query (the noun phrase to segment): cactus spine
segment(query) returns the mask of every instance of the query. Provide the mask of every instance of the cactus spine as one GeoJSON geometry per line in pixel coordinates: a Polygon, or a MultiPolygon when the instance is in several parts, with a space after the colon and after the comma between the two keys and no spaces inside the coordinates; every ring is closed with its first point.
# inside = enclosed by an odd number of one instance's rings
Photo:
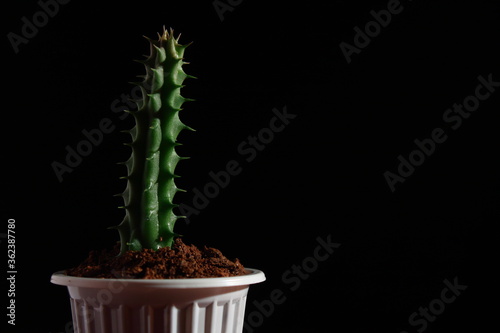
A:
{"type": "Polygon", "coordinates": [[[174,171],[178,162],[186,158],[177,156],[175,147],[179,145],[176,140],[179,133],[184,129],[191,129],[180,121],[179,113],[184,102],[190,100],[179,95],[185,78],[193,78],[182,70],[184,50],[188,45],[178,44],[180,35],[175,39],[171,28],[169,32],[164,29],[157,41],[148,38],[150,45],[150,55],[140,62],[145,66],[146,74],[142,76],[143,81],[135,83],[141,87],[142,99],[136,102],[138,107],[133,114],[137,125],[129,131],[133,141],[129,144],[132,150],[130,158],[125,163],[128,171],[126,188],[122,195],[126,214],[121,224],[115,227],[119,231],[121,242],[121,253],[127,250],[140,250],[144,248],[157,250],[162,247],[171,246],[175,237],[174,224],[182,216],[177,216],[173,210],[177,205],[172,200],[179,190],[174,181],[177,176],[174,171]]]}

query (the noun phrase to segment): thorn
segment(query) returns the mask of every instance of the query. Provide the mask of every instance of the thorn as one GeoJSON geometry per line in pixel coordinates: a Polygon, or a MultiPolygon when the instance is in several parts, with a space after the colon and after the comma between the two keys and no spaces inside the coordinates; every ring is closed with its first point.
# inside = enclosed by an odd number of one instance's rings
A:
{"type": "Polygon", "coordinates": [[[186,48],[193,44],[193,41],[192,41],[187,44],[181,46],[184,48],[186,48]]]}
{"type": "Polygon", "coordinates": [[[157,50],[155,51],[161,52],[161,48],[153,44],[153,47],[157,50]]]}

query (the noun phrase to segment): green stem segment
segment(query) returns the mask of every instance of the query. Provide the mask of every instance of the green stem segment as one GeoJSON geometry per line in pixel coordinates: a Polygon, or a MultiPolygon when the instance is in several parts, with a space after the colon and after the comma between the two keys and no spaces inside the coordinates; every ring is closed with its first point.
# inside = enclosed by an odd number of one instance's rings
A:
{"type": "Polygon", "coordinates": [[[176,140],[179,133],[184,129],[191,129],[180,121],[178,114],[184,102],[190,100],[179,95],[185,78],[194,78],[182,70],[184,50],[189,45],[180,45],[173,35],[172,28],[169,33],[165,29],[157,41],[148,39],[150,43],[150,55],[142,62],[147,70],[143,81],[136,84],[141,87],[143,98],[137,102],[139,108],[133,113],[136,124],[130,132],[133,141],[129,144],[132,149],[131,157],[124,163],[128,168],[127,187],[122,194],[126,215],[121,224],[117,226],[121,241],[121,253],[127,250],[156,249],[172,245],[175,236],[174,223],[182,216],[177,216],[173,210],[177,205],[172,202],[176,193],[183,190],[176,187],[174,180],[177,176],[174,172],[177,163],[184,158],[177,155],[175,148],[179,144],[176,140]]]}

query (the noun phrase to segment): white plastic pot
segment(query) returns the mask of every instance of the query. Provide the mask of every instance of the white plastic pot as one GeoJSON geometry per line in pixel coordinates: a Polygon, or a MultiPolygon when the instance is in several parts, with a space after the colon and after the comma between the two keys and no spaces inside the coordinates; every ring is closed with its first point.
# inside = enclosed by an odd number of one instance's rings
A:
{"type": "Polygon", "coordinates": [[[241,333],[243,328],[245,304],[249,285],[265,281],[265,276],[262,271],[246,268],[247,275],[228,277],[184,279],[158,279],[154,280],[134,279],[108,279],[73,277],[58,271],[51,276],[51,283],[67,286],[69,290],[74,328],[75,333],[241,333]]]}

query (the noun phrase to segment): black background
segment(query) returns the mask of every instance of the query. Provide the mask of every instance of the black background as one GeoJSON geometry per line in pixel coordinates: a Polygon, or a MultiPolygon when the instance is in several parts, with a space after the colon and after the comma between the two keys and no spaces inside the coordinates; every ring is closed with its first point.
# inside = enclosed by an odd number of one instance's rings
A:
{"type": "MultiPolygon", "coordinates": [[[[388,1],[298,1],[242,1],[220,19],[211,1],[170,1],[104,2],[74,0],[67,4],[15,53],[7,37],[10,32],[21,34],[23,15],[30,19],[41,9],[35,0],[3,5],[4,103],[2,110],[2,233],[6,233],[7,218],[16,219],[16,327],[8,332],[62,332],[71,316],[66,288],[50,284],[50,274],[78,263],[90,250],[109,246],[118,240],[118,234],[106,228],[118,224],[125,215],[115,194],[124,190],[125,169],[115,163],[128,159],[127,136],[119,132],[133,127],[132,120],[112,111],[112,102],[133,89],[129,82],[144,71],[141,65],[132,61],[149,52],[144,35],[154,38],[164,25],[182,33],[180,43],[195,42],[186,51],[186,72],[199,78],[186,81],[183,95],[197,101],[185,104],[180,119],[198,131],[180,134],[180,153],[192,159],[178,163],[179,185],[188,191],[178,197],[177,202],[192,205],[194,187],[200,189],[210,180],[208,173],[222,171],[230,160],[239,161],[242,171],[197,215],[175,226],[189,243],[218,247],[229,257],[239,257],[246,266],[264,270],[268,281],[251,287],[246,314],[257,310],[253,302],[266,300],[273,289],[281,289],[287,299],[257,326],[254,332],[418,332],[407,320],[411,314],[440,296],[446,278],[469,287],[428,326],[424,332],[483,332],[495,322],[496,284],[495,226],[499,217],[499,88],[455,131],[442,118],[445,111],[474,93],[480,75],[500,82],[499,7],[494,1],[402,1],[403,10],[348,63],[339,46],[342,41],[353,45],[354,29],[374,20],[369,11],[386,9],[388,1]],[[444,128],[448,138],[392,193],[383,175],[386,171],[397,172],[399,154],[406,157],[416,149],[414,139],[424,140],[436,127],[444,128]],[[84,137],[81,131],[97,128],[102,119],[110,118],[114,128],[60,183],[51,165],[55,161],[64,163],[67,145],[74,148],[84,137]],[[313,254],[318,237],[327,238],[342,245],[293,292],[281,275],[313,254]],[[295,118],[249,163],[236,147],[268,126],[274,107],[281,111],[285,106],[295,118]]],[[[2,266],[6,272],[6,245],[2,241],[2,266]]]]}

